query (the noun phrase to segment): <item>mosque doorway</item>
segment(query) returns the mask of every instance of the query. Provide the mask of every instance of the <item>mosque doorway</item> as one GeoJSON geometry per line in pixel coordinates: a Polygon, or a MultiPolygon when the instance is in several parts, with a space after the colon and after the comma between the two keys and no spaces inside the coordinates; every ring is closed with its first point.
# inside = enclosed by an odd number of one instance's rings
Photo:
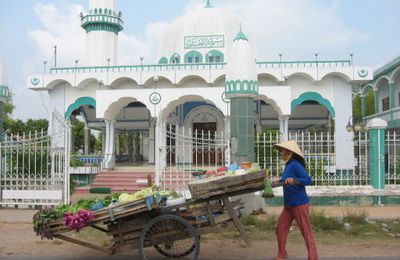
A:
{"type": "Polygon", "coordinates": [[[208,165],[212,165],[216,163],[222,163],[220,162],[216,162],[217,158],[221,161],[223,157],[222,152],[218,152],[214,149],[212,145],[204,146],[204,140],[208,140],[208,142],[214,142],[216,132],[217,132],[217,122],[198,122],[193,124],[193,146],[194,150],[193,155],[193,161],[195,164],[208,165]],[[222,154],[215,154],[220,153],[222,154]]]}

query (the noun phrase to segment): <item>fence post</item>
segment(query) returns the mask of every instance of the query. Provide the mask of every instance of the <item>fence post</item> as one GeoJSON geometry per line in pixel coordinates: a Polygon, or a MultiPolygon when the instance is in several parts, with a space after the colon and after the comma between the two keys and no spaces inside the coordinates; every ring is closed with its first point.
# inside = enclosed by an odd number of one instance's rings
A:
{"type": "Polygon", "coordinates": [[[385,165],[384,161],[385,157],[385,130],[387,127],[387,122],[380,118],[375,118],[367,122],[367,128],[370,140],[370,144],[369,161],[370,159],[369,167],[369,171],[372,187],[375,189],[383,190],[385,187],[385,165]]]}

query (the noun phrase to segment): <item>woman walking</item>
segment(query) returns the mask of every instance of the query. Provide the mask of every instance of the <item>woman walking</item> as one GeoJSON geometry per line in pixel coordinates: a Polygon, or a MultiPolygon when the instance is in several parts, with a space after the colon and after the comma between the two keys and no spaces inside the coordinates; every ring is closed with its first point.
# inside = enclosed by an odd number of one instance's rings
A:
{"type": "Polygon", "coordinates": [[[278,244],[278,255],[275,260],[280,260],[287,259],[288,255],[286,249],[287,237],[293,221],[295,219],[305,241],[308,252],[308,260],[317,260],[318,256],[315,242],[311,226],[309,212],[309,199],[306,193],[305,186],[311,184],[311,179],[306,170],[304,157],[298,145],[295,141],[288,141],[275,145],[275,146],[280,152],[281,157],[286,163],[283,175],[280,181],[284,183],[283,187],[284,195],[284,207],[278,221],[276,232],[278,244]]]}

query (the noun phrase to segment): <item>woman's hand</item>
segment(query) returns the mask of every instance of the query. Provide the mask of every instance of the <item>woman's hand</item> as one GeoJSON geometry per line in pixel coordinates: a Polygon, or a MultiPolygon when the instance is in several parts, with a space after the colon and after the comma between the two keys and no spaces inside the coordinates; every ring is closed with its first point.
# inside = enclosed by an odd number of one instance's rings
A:
{"type": "Polygon", "coordinates": [[[293,178],[287,178],[286,180],[285,178],[285,182],[284,180],[285,184],[290,185],[294,184],[294,182],[295,182],[293,178]]]}

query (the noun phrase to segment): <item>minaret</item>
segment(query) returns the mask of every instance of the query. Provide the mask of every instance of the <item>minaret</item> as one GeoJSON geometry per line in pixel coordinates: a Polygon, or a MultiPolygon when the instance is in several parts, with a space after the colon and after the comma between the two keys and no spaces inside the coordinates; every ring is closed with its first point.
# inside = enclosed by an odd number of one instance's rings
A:
{"type": "Polygon", "coordinates": [[[234,40],[229,56],[225,86],[225,91],[227,96],[231,102],[231,123],[230,121],[231,131],[232,152],[231,156],[232,162],[253,162],[255,158],[254,145],[255,118],[254,105],[254,99],[258,93],[258,86],[255,57],[249,42],[245,34],[240,30],[234,40]]]}
{"type": "Polygon", "coordinates": [[[85,15],[81,14],[81,26],[86,30],[86,38],[87,66],[98,66],[117,65],[118,49],[118,34],[123,28],[122,13],[116,10],[116,0],[89,0],[89,12],[85,15]]]}
{"type": "Polygon", "coordinates": [[[5,64],[2,60],[0,55],[0,141],[4,140],[4,134],[3,123],[5,115],[4,109],[4,105],[8,100],[10,96],[10,92],[8,87],[7,85],[7,81],[5,64]]]}

